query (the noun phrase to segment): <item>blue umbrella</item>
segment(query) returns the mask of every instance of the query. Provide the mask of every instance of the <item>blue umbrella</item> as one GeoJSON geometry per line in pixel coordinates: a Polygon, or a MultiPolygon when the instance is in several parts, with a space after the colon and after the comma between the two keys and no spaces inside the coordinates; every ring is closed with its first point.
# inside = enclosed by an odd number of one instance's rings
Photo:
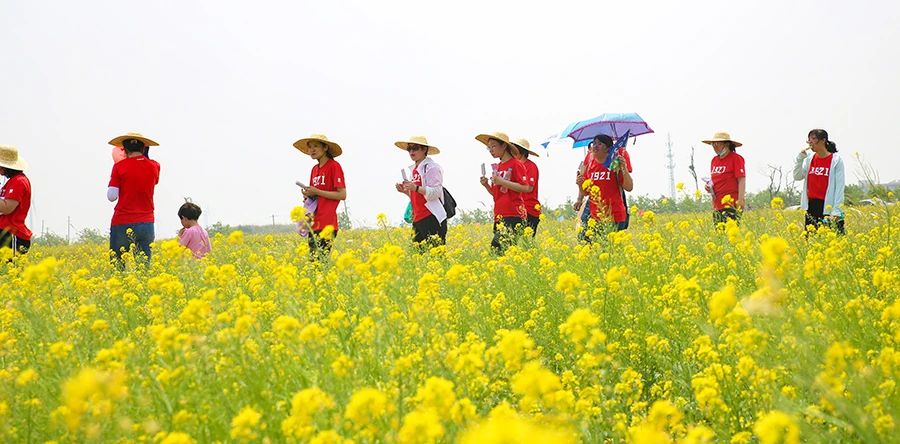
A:
{"type": "Polygon", "coordinates": [[[560,133],[560,137],[568,137],[574,140],[573,148],[579,148],[587,146],[597,135],[605,134],[617,139],[628,132],[633,137],[654,132],[644,120],[636,113],[606,113],[594,118],[573,123],[568,126],[560,133]]]}

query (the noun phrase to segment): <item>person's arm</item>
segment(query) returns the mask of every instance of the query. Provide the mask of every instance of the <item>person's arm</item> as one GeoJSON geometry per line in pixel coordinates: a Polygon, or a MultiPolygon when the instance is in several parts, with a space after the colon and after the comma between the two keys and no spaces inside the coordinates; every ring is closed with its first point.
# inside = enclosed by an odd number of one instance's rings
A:
{"type": "Polygon", "coordinates": [[[182,228],[179,234],[179,244],[185,247],[189,247],[190,244],[194,237],[194,231],[182,228]]]}
{"type": "Polygon", "coordinates": [[[110,186],[107,191],[107,199],[111,202],[112,202],[116,201],[119,197],[119,189],[118,187],[110,186]]]}
{"type": "Polygon", "coordinates": [[[621,183],[622,187],[625,191],[630,192],[633,190],[633,179],[631,175],[626,168],[622,168],[619,173],[621,178],[621,183]]]}
{"type": "Polygon", "coordinates": [[[481,184],[488,193],[492,196],[493,196],[493,192],[490,185],[489,181],[487,177],[482,176],[480,179],[481,184]]]}
{"type": "Polygon", "coordinates": [[[738,196],[736,204],[736,207],[742,211],[745,209],[745,177],[737,177],[738,185],[738,196]]]}
{"type": "Polygon", "coordinates": [[[318,189],[312,186],[305,188],[304,191],[304,195],[309,197],[310,196],[320,196],[327,199],[336,200],[345,200],[347,195],[345,188],[340,188],[335,191],[327,191],[318,189]]]}
{"type": "Polygon", "coordinates": [[[425,197],[426,201],[436,201],[443,198],[443,188],[442,184],[443,180],[442,168],[433,163],[431,168],[426,168],[426,170],[422,181],[425,186],[417,186],[414,191],[419,193],[425,197]]]}
{"type": "Polygon", "coordinates": [[[530,191],[534,188],[528,185],[505,179],[499,176],[494,176],[494,182],[499,185],[507,188],[513,191],[522,193],[526,193],[530,191]]]}
{"type": "Polygon", "coordinates": [[[844,165],[841,158],[837,158],[834,166],[833,164],[831,173],[834,177],[834,189],[832,192],[832,200],[830,214],[832,216],[841,216],[843,212],[842,208],[844,200],[845,176],[844,165]]]}
{"type": "Polygon", "coordinates": [[[18,206],[19,202],[17,200],[9,199],[0,199],[0,214],[5,215],[12,213],[18,206]]]}
{"type": "Polygon", "coordinates": [[[807,176],[807,172],[805,168],[804,169],[805,160],[807,157],[807,149],[804,149],[798,156],[795,160],[795,163],[793,172],[794,180],[799,181],[805,180],[807,176]]]}

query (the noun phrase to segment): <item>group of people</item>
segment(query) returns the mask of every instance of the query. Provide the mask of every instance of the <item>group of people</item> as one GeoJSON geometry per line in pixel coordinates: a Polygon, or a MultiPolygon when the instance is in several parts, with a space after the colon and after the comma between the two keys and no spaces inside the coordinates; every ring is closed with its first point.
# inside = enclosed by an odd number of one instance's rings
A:
{"type": "MultiPolygon", "coordinates": [[[[535,236],[542,217],[538,195],[540,170],[532,158],[540,157],[525,138],[512,140],[503,131],[475,135],[497,162],[490,165],[490,174],[483,163],[480,184],[492,196],[494,222],[491,249],[500,255],[523,235],[535,236]]],[[[134,247],[144,261],[150,262],[150,244],[155,240],[153,195],[160,176],[160,164],[149,157],[149,148],[159,144],[138,133],[128,133],[112,139],[114,163],[107,192],[108,199],[116,204],[111,221],[109,246],[113,257],[122,268],[122,254],[134,247]]],[[[582,221],[581,240],[591,242],[601,233],[628,229],[629,215],[626,192],[633,190],[632,165],[626,149],[615,150],[612,136],[602,134],[593,138],[576,174],[578,193],[575,205],[582,221]]],[[[335,160],[343,151],[340,145],[321,134],[314,134],[293,143],[295,148],[315,161],[308,184],[300,183],[307,213],[301,225],[307,228],[311,258],[318,259],[328,255],[339,229],[337,210],[339,202],[348,198],[342,166],[335,160]]],[[[403,170],[403,181],[395,184],[395,189],[410,198],[413,242],[424,248],[446,244],[449,194],[444,187],[444,170],[432,157],[442,152],[421,135],[394,142],[396,147],[407,152],[413,164],[403,170]]],[[[825,224],[844,234],[844,164],[826,130],[814,129],[808,133],[807,146],[796,158],[793,174],[795,180],[805,182],[801,188],[801,207],[806,210],[805,223],[815,227],[825,224]]],[[[31,204],[31,184],[25,173],[28,166],[14,146],[0,145],[0,174],[8,178],[0,191],[0,248],[7,247],[20,254],[28,253],[33,232],[24,223],[31,204]]],[[[712,146],[715,154],[711,161],[709,177],[705,177],[706,189],[712,196],[715,223],[739,219],[745,207],[745,161],[735,150],[743,145],[724,131],[702,141],[712,146]]],[[[197,222],[203,210],[188,200],[177,212],[183,228],[178,232],[179,242],[200,259],[211,250],[208,234],[197,222]]]]}

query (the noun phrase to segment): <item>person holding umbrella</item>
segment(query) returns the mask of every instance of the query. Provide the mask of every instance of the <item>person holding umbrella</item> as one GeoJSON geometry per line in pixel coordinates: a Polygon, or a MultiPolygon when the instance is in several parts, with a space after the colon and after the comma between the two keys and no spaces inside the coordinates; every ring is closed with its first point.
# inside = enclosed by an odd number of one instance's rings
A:
{"type": "Polygon", "coordinates": [[[8,178],[0,191],[0,248],[12,248],[13,255],[27,253],[30,248],[32,232],[25,224],[25,220],[31,205],[31,185],[29,179],[25,176],[24,171],[29,166],[21,158],[16,147],[5,145],[0,145],[0,174],[8,178]]]}
{"type": "Polygon", "coordinates": [[[526,185],[527,191],[523,193],[523,198],[526,214],[526,226],[532,230],[532,237],[536,236],[537,229],[540,222],[541,208],[538,196],[539,174],[539,170],[537,166],[529,157],[531,156],[540,157],[536,152],[530,150],[530,145],[528,141],[522,137],[511,142],[517,147],[518,154],[515,158],[520,161],[525,168],[526,185]]]}
{"type": "Polygon", "coordinates": [[[794,169],[794,178],[797,182],[801,180],[805,182],[801,190],[801,207],[806,210],[805,225],[817,228],[823,224],[833,227],[840,235],[845,233],[843,206],[845,181],[844,163],[837,153],[836,143],[830,140],[827,131],[820,129],[813,129],[808,134],[808,148],[804,149],[796,158],[794,169]]]}
{"type": "MultiPolygon", "coordinates": [[[[582,207],[585,198],[588,194],[587,191],[582,189],[582,185],[585,180],[585,171],[594,158],[593,150],[588,150],[583,161],[579,165],[576,175],[576,184],[578,191],[578,196],[574,204],[574,210],[580,214],[581,226],[586,226],[591,214],[589,204],[582,207]]],[[[633,172],[630,156],[624,145],[617,153],[622,155],[625,166],[629,174],[633,172]]],[[[623,188],[622,197],[626,212],[626,219],[621,229],[628,229],[630,222],[630,213],[625,190],[623,188]]]]}
{"type": "Polygon", "coordinates": [[[107,192],[107,197],[110,202],[117,202],[111,222],[110,233],[110,248],[120,269],[124,269],[124,264],[121,259],[122,254],[133,244],[142,256],[141,261],[148,267],[151,257],[150,243],[155,240],[154,223],[154,190],[159,181],[160,169],[159,163],[146,157],[150,146],[158,146],[158,143],[138,133],[132,132],[114,138],[108,142],[111,146],[123,148],[127,157],[113,165],[107,192]]]}
{"type": "Polygon", "coordinates": [[[624,230],[627,213],[624,203],[623,191],[631,191],[633,187],[633,180],[628,170],[624,156],[620,153],[614,153],[614,159],[607,165],[607,158],[614,143],[612,137],[603,134],[595,137],[589,146],[593,155],[590,163],[584,171],[585,180],[582,184],[582,189],[588,194],[591,218],[583,227],[579,237],[589,243],[593,241],[594,235],[604,233],[608,230],[617,231],[624,230]]]}
{"type": "Polygon", "coordinates": [[[441,201],[443,197],[443,169],[429,156],[441,153],[438,148],[429,144],[425,136],[412,136],[407,139],[395,142],[395,146],[407,152],[414,163],[411,167],[411,180],[407,180],[404,171],[404,182],[395,184],[396,191],[410,196],[413,217],[412,222],[414,234],[413,242],[421,248],[425,242],[431,246],[444,245],[446,241],[447,225],[447,214],[441,201]]]}
{"type": "Polygon", "coordinates": [[[493,198],[494,202],[494,224],[493,228],[494,234],[491,243],[492,250],[497,254],[503,254],[507,248],[518,240],[522,233],[526,214],[522,193],[528,192],[527,179],[524,165],[514,157],[519,149],[509,141],[509,137],[504,132],[495,132],[487,134],[479,134],[474,138],[486,146],[492,157],[499,159],[499,164],[492,164],[492,171],[490,181],[486,176],[486,171],[482,164],[482,176],[480,180],[482,185],[493,198]]]}
{"type": "Polygon", "coordinates": [[[313,134],[309,137],[297,140],[293,145],[296,149],[312,158],[316,163],[311,170],[310,179],[310,185],[301,185],[303,197],[316,199],[316,207],[308,239],[310,259],[317,260],[327,258],[330,254],[333,242],[339,230],[337,210],[340,201],[345,200],[347,195],[346,191],[344,173],[340,164],[334,159],[342,154],[342,148],[337,143],[330,141],[324,134],[313,134]]]}
{"type": "Polygon", "coordinates": [[[712,146],[716,154],[711,161],[710,177],[711,183],[706,183],[706,190],[712,194],[712,201],[714,209],[713,217],[716,224],[723,223],[730,219],[738,221],[744,208],[745,200],[745,159],[734,151],[743,144],[732,139],[728,132],[716,132],[713,137],[702,142],[712,146]]]}

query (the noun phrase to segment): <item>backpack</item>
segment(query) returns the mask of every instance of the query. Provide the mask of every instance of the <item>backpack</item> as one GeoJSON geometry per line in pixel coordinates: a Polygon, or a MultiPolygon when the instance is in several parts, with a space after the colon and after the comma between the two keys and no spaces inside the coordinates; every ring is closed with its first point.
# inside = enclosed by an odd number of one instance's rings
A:
{"type": "MultiPolygon", "coordinates": [[[[443,197],[441,200],[442,206],[444,207],[446,214],[446,218],[449,219],[453,217],[456,213],[457,203],[452,195],[447,188],[442,186],[443,190],[443,197]]],[[[423,177],[427,172],[427,163],[423,168],[423,177]]],[[[423,184],[424,182],[424,176],[423,178],[423,184]]]]}

